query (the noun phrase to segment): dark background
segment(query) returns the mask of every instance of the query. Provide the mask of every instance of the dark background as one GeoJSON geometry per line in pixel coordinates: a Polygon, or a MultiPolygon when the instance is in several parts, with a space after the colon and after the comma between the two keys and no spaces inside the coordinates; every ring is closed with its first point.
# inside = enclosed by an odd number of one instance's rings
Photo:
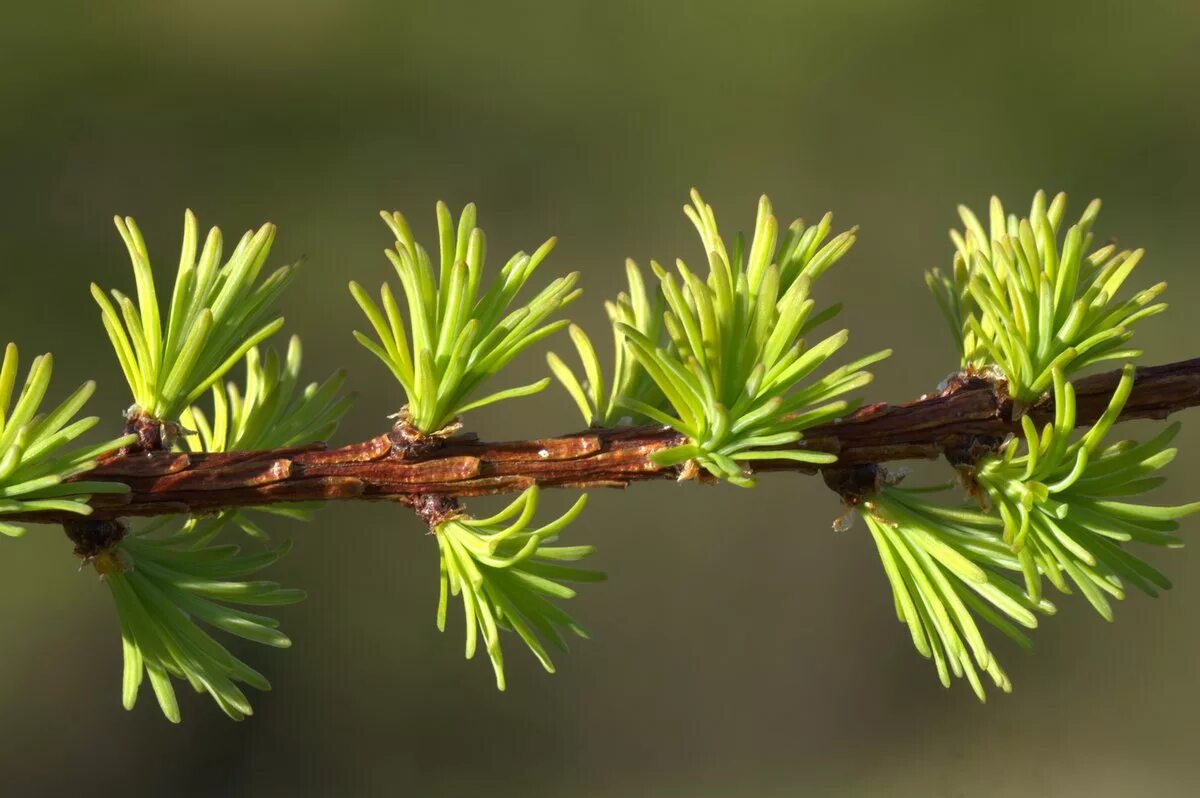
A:
{"type": "MultiPolygon", "coordinates": [[[[1200,213],[1199,5],[1180,2],[1057,4],[612,2],[534,4],[248,3],[213,0],[201,3],[6,4],[0,23],[0,338],[58,355],[57,392],[96,376],[102,387],[92,406],[116,430],[128,399],[86,288],[90,280],[127,289],[133,281],[110,215],[136,216],[162,275],[173,273],[184,207],[235,235],[270,218],[282,228],[273,263],[307,256],[307,266],[282,304],[290,331],[302,334],[313,378],[344,365],[362,398],[338,437],[349,441],[377,433],[402,400],[388,375],[348,335],[361,321],[344,285],[352,276],[374,286],[389,275],[379,208],[403,208],[428,240],[434,200],[478,201],[494,268],[513,251],[561,236],[545,274],[580,269],[587,294],[572,314],[606,343],[600,300],[620,288],[623,257],[703,260],[681,206],[691,185],[702,188],[727,232],[752,225],[755,198],[767,191],[783,220],[834,210],[839,226],[862,225],[860,244],[818,288],[826,299],[844,299],[855,352],[893,345],[897,357],[877,367],[871,398],[903,401],[929,389],[957,364],[921,272],[948,262],[955,203],[983,208],[991,192],[1022,211],[1035,188],[1070,191],[1075,214],[1092,195],[1106,200],[1097,232],[1150,250],[1136,284],[1169,279],[1174,310],[1138,331],[1150,363],[1200,355],[1191,310],[1200,299],[1194,228],[1200,213]]],[[[1000,646],[1017,691],[980,706],[963,683],[944,691],[894,619],[886,583],[865,530],[830,532],[839,505],[817,481],[777,477],[752,492],[658,484],[599,495],[570,535],[598,545],[610,582],[584,591],[571,607],[593,633],[548,676],[509,639],[510,692],[497,694],[486,661],[463,661],[460,617],[444,637],[435,631],[436,548],[411,516],[387,507],[330,507],[309,527],[272,527],[300,544],[276,573],[311,592],[307,603],[282,611],[295,648],[247,652],[276,685],[245,724],[229,723],[206,698],[184,697],[182,727],[164,722],[147,688],[133,714],[119,708],[120,644],[109,595],[52,527],[0,545],[0,795],[315,795],[830,796],[1191,795],[1200,772],[1196,741],[1200,561],[1190,549],[1154,557],[1179,583],[1164,599],[1129,598],[1111,629],[1079,600],[1064,599],[1030,655],[1000,646]]],[[[469,420],[486,437],[520,437],[576,429],[575,409],[556,387],[541,397],[487,409],[469,420]]],[[[1188,427],[1163,501],[1194,498],[1200,436],[1188,427]]],[[[544,373],[540,352],[514,366],[509,384],[544,373]]]]}

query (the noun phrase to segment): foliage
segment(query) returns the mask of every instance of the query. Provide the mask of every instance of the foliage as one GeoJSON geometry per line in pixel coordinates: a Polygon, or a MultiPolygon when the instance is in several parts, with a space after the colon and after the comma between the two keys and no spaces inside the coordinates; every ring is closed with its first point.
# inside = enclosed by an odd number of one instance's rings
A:
{"type": "Polygon", "coordinates": [[[386,252],[400,280],[407,303],[409,334],[390,286],[385,283],[381,290],[382,311],[359,284],[351,281],[349,289],[379,337],[377,341],[355,330],[355,339],[388,366],[407,396],[401,416],[421,433],[431,435],[443,430],[465,412],[502,400],[536,393],[548,385],[548,379],[473,399],[480,388],[525,349],[566,325],[567,321],[547,321],[580,295],[575,288],[578,272],[554,280],[530,300],[513,308],[517,295],[557,242],[551,237],[530,255],[519,251],[502,267],[499,278],[483,291],[483,274],[486,246],[483,231],[476,227],[476,206],[466,205],[456,226],[445,203],[437,203],[440,267],[436,282],[428,252],[415,241],[407,220],[398,212],[381,214],[396,238],[395,248],[386,252]]]}
{"type": "Polygon", "coordinates": [[[487,518],[452,517],[434,526],[440,553],[440,593],[437,615],[438,630],[444,630],[449,597],[461,595],[466,625],[466,658],[473,658],[480,634],[493,665],[498,689],[504,690],[506,685],[499,629],[511,629],[522,639],[549,673],[555,670],[541,637],[566,652],[563,630],[586,638],[584,630],[550,599],[570,599],[577,593],[562,582],[592,582],[604,579],[603,574],[561,564],[582,559],[594,551],[592,546],[551,546],[558,534],[581,513],[587,497],[582,495],[566,513],[543,526],[529,529],[538,505],[538,488],[532,486],[500,512],[487,518]]]}
{"type": "Polygon", "coordinates": [[[115,305],[94,282],[91,291],[102,312],[102,320],[134,398],[136,411],[158,420],[173,421],[247,354],[251,348],[280,329],[283,318],[266,321],[272,305],[293,277],[295,266],[283,266],[258,283],[275,236],[275,225],[265,224],[256,232],[246,232],[222,267],[222,239],[220,229],[211,228],[197,262],[197,220],[189,210],[185,216],[184,234],[179,267],[164,329],[151,265],[145,242],[133,218],[114,219],[129,252],[135,275],[137,302],[115,290],[111,292],[115,305]]]}
{"type": "Polygon", "coordinates": [[[949,672],[966,677],[981,700],[985,698],[977,670],[986,671],[1005,692],[1011,686],[979,632],[975,618],[982,618],[1024,647],[1031,645],[1018,626],[1035,627],[1033,610],[1054,611],[1042,594],[1043,577],[1064,594],[1076,588],[1107,621],[1113,619],[1109,598],[1123,599],[1125,581],[1154,596],[1171,585],[1164,575],[1129,552],[1124,545],[1134,542],[1169,547],[1183,545],[1175,535],[1180,517],[1200,511],[1200,502],[1178,506],[1149,506],[1128,501],[1161,485],[1165,479],[1154,474],[1174,458],[1176,451],[1168,446],[1180,427],[1175,423],[1144,444],[1128,440],[1105,445],[1105,438],[1121,412],[1133,386],[1134,368],[1127,365],[1103,416],[1083,434],[1076,434],[1075,390],[1058,369],[1053,375],[1055,418],[1040,430],[1028,415],[1021,418],[1025,439],[1013,438],[995,456],[986,456],[963,473],[971,493],[983,499],[984,508],[953,506],[932,500],[925,490],[902,490],[888,485],[856,508],[866,519],[890,583],[900,620],[908,624],[917,650],[935,660],[942,683],[949,685],[949,672]],[[1008,575],[1022,578],[1019,588],[1008,575]]]}
{"type": "MultiPolygon", "coordinates": [[[[846,414],[852,403],[838,398],[871,382],[871,375],[862,369],[890,355],[888,350],[867,356],[806,383],[849,339],[845,329],[810,346],[804,336],[837,313],[839,305],[813,315],[815,303],[809,296],[811,284],[842,257],[855,241],[854,229],[826,241],[832,222],[828,214],[814,227],[795,221],[781,238],[767,197],[760,200],[754,234],[748,250],[740,234],[729,251],[720,235],[712,209],[693,191],[693,204],[684,209],[699,233],[710,265],[708,277],[702,280],[680,260],[675,263],[679,278],[652,262],[667,308],[662,316],[667,342],[655,338],[644,294],[632,307],[634,319],[615,317],[619,357],[634,358],[666,400],[653,405],[639,396],[618,393],[605,407],[623,407],[687,435],[689,443],[658,454],[654,460],[663,466],[695,461],[712,475],[738,485],[754,484],[746,464],[759,459],[788,459],[811,463],[829,463],[833,455],[787,447],[802,440],[802,430],[846,414]]],[[[577,337],[576,343],[587,374],[591,397],[559,368],[559,376],[587,416],[600,408],[600,369],[593,351],[577,337]]]]}
{"type": "Polygon", "coordinates": [[[1105,619],[1113,618],[1108,598],[1123,598],[1125,581],[1152,595],[1171,585],[1165,576],[1124,548],[1131,541],[1169,547],[1182,545],[1174,535],[1180,517],[1200,510],[1200,503],[1169,507],[1146,506],[1126,500],[1158,487],[1164,480],[1154,474],[1173,459],[1175,424],[1144,444],[1128,441],[1105,445],[1106,436],[1121,413],[1133,385],[1134,367],[1127,364],[1105,412],[1087,432],[1077,435],[1075,391],[1067,376],[1102,360],[1135,358],[1142,353],[1126,347],[1135,323],[1166,308],[1153,302],[1165,287],[1162,283],[1115,304],[1115,296],[1144,253],[1105,246],[1086,256],[1100,202],[1093,201],[1058,243],[1067,198],[1061,193],[1049,203],[1039,191],[1026,220],[1005,214],[999,200],[992,198],[989,231],[964,206],[958,209],[967,230],[951,234],[957,250],[950,276],[933,270],[926,279],[962,351],[962,367],[1004,380],[1025,439],[1011,438],[998,453],[961,468],[967,492],[984,503],[982,509],[947,506],[916,493],[885,487],[860,506],[880,552],[901,620],[908,624],[920,653],[934,658],[944,684],[950,671],[967,677],[982,700],[983,694],[976,668],[986,671],[1006,691],[1010,685],[980,636],[971,611],[1025,646],[1029,642],[1013,623],[1031,626],[1033,608],[1051,609],[1042,596],[1043,578],[1064,593],[1077,588],[1105,619]],[[1040,430],[1026,410],[1053,389],[1054,419],[1040,430]],[[1006,573],[1020,574],[1024,590],[1018,590],[1006,573]]]}
{"type": "MultiPolygon", "coordinates": [[[[233,382],[212,387],[213,420],[198,406],[189,407],[182,416],[182,425],[187,431],[184,442],[189,450],[197,452],[216,452],[262,450],[298,446],[328,440],[356,398],[354,394],[338,396],[345,381],[345,371],[339,370],[322,383],[310,383],[299,393],[302,350],[300,338],[292,336],[283,362],[272,348],[263,359],[256,346],[247,352],[244,392],[233,382]]],[[[189,519],[187,528],[201,545],[211,541],[228,525],[232,524],[247,534],[265,540],[268,536],[264,529],[243,511],[225,511],[211,516],[189,519]]],[[[307,520],[320,503],[292,503],[256,507],[259,512],[307,520]]]]}
{"type": "Polygon", "coordinates": [[[962,367],[1003,380],[1025,434],[961,470],[966,488],[984,505],[981,510],[942,504],[919,492],[886,487],[860,506],[880,552],[901,620],[908,624],[920,653],[934,658],[944,684],[950,671],[967,677],[982,700],[983,694],[976,668],[986,671],[1006,691],[1010,685],[978,632],[972,612],[1025,646],[1029,642],[1014,624],[1032,626],[1032,608],[1051,609],[1043,597],[1043,578],[1064,593],[1077,588],[1106,620],[1113,618],[1109,598],[1123,598],[1126,581],[1153,596],[1171,585],[1163,574],[1126,550],[1129,542],[1176,547],[1179,518],[1200,510],[1200,503],[1159,508],[1130,501],[1163,483],[1155,473],[1174,458],[1175,424],[1146,442],[1104,443],[1133,388],[1134,368],[1127,364],[1104,414],[1086,433],[1075,434],[1077,406],[1069,375],[1103,360],[1128,360],[1142,353],[1126,347],[1135,323],[1166,308],[1154,301],[1166,285],[1160,283],[1120,303],[1114,298],[1144,253],[1105,246],[1087,255],[1100,202],[1092,202],[1059,242],[1067,197],[1060,193],[1049,204],[1039,191],[1026,220],[1006,215],[998,199],[992,199],[988,232],[965,206],[958,209],[967,230],[951,234],[957,250],[950,276],[933,270],[926,279],[962,352],[962,367]],[[1040,430],[1025,411],[1053,390],[1054,418],[1040,430]],[[1018,590],[1006,573],[1020,574],[1024,589],[1018,590]]]}
{"type": "Polygon", "coordinates": [[[283,361],[273,349],[268,349],[264,359],[257,347],[249,349],[245,358],[246,375],[244,392],[232,381],[223,389],[215,384],[212,389],[213,416],[212,423],[200,407],[192,406],[182,415],[183,426],[192,430],[184,439],[192,451],[216,452],[261,450],[298,446],[328,439],[335,431],[341,419],[355,400],[355,395],[338,396],[347,375],[340,369],[322,383],[310,383],[299,392],[302,349],[299,337],[292,336],[283,361]]]}
{"type": "Polygon", "coordinates": [[[232,545],[195,547],[192,536],[177,534],[158,539],[147,533],[156,527],[128,536],[117,545],[116,552],[96,564],[112,593],[120,620],[124,666],[122,696],[125,709],[133,709],[145,674],[165,716],[174,723],[180,722],[180,712],[171,677],[186,681],[198,692],[208,692],[225,714],[238,721],[253,713],[239,682],[263,691],[271,688],[266,678],[230,653],[203,628],[200,623],[254,642],[284,649],[291,641],[279,631],[277,620],[231,606],[270,606],[294,603],[304,598],[303,591],[282,587],[275,582],[242,580],[284,556],[287,546],[248,556],[232,545]]]}
{"type": "Polygon", "coordinates": [[[997,518],[970,508],[944,506],[928,499],[923,491],[887,487],[856,508],[868,525],[890,584],[899,620],[908,626],[915,647],[924,656],[934,660],[942,684],[949,687],[951,674],[967,678],[981,702],[986,697],[978,672],[982,669],[1004,693],[1011,691],[1011,683],[980,632],[975,619],[979,617],[1026,649],[1032,644],[1019,627],[1036,628],[1035,611],[1052,613],[1055,607],[1043,599],[1027,596],[1006,574],[1020,569],[1015,553],[999,539],[997,518]]]}
{"type": "Polygon", "coordinates": [[[991,198],[989,231],[964,205],[958,208],[966,231],[950,233],[957,249],[950,275],[935,269],[925,276],[961,351],[963,367],[997,367],[1007,381],[1010,394],[1021,403],[1031,403],[1050,387],[1055,369],[1067,376],[1100,361],[1136,358],[1142,352],[1126,347],[1136,323],[1167,308],[1154,301],[1166,286],[1161,282],[1118,304],[1115,296],[1144,255],[1143,249],[1119,251],[1111,243],[1085,255],[1092,242],[1091,228],[1100,210],[1100,200],[1094,200],[1060,241],[1059,233],[1066,206],[1066,194],[1059,194],[1047,205],[1045,192],[1035,194],[1028,219],[1006,214],[998,198],[991,198]]]}
{"type": "Polygon", "coordinates": [[[1135,369],[1128,364],[1104,414],[1085,434],[1074,436],[1076,409],[1073,387],[1057,369],[1054,374],[1055,418],[1040,431],[1028,416],[1022,418],[1025,446],[1022,454],[1019,439],[1012,439],[1000,454],[980,461],[975,477],[1003,521],[1003,539],[1019,556],[1030,597],[1040,597],[1042,576],[1062,592],[1069,592],[1068,578],[1106,620],[1113,617],[1106,595],[1121,599],[1125,580],[1152,596],[1171,584],[1159,571],[1128,552],[1123,544],[1134,542],[1175,548],[1183,544],[1174,534],[1180,517],[1200,510],[1200,502],[1178,506],[1157,507],[1124,500],[1157,488],[1165,480],[1153,474],[1174,459],[1176,450],[1167,446],[1180,428],[1176,423],[1145,444],[1124,441],[1104,446],[1104,439],[1119,416],[1132,388],[1135,369]]]}
{"type": "Polygon", "coordinates": [[[611,426],[626,418],[632,421],[643,422],[649,420],[647,416],[626,406],[631,403],[641,406],[662,407],[665,401],[663,395],[626,345],[626,329],[634,330],[657,346],[663,338],[665,301],[661,288],[655,287],[653,299],[648,295],[640,270],[632,260],[626,260],[626,271],[629,290],[619,294],[615,301],[605,301],[605,310],[612,324],[615,356],[612,387],[606,394],[603,376],[595,350],[585,331],[576,325],[570,325],[569,333],[583,367],[585,378],[582,383],[557,354],[547,353],[547,362],[553,373],[576,403],[587,423],[599,426],[611,426]]]}
{"type": "MultiPolygon", "coordinates": [[[[131,442],[132,437],[107,441],[98,445],[66,448],[99,422],[97,417],[74,419],[94,392],[95,382],[86,382],[53,410],[45,414],[38,413],[49,387],[53,368],[53,355],[47,354],[34,358],[24,385],[12,402],[18,374],[19,354],[16,346],[9,342],[0,368],[0,516],[37,511],[56,511],[87,515],[93,512],[87,502],[95,494],[128,492],[128,487],[119,483],[92,481],[67,482],[68,478],[91,471],[97,458],[131,442]]],[[[24,527],[0,520],[0,533],[11,536],[24,534],[24,527]]]]}
{"type": "MultiPolygon", "coordinates": [[[[165,716],[177,723],[181,717],[169,676],[187,680],[194,688],[208,692],[226,714],[237,721],[252,713],[238,682],[263,690],[270,689],[267,680],[214,640],[197,622],[262,644],[283,648],[291,645],[274,620],[230,605],[275,605],[301,601],[304,592],[261,581],[240,581],[283,557],[290,544],[256,554],[243,554],[236,545],[213,545],[213,541],[227,526],[235,526],[255,537],[266,539],[266,533],[244,511],[232,510],[209,516],[187,518],[181,528],[164,538],[153,535],[163,524],[151,524],[118,543],[115,556],[97,564],[114,597],[121,624],[125,662],[123,700],[127,710],[133,707],[145,672],[165,716]]],[[[299,339],[293,336],[283,361],[273,349],[263,357],[255,346],[245,353],[246,377],[244,390],[233,383],[212,386],[213,420],[197,406],[186,409],[181,420],[188,432],[183,441],[191,451],[216,452],[268,449],[301,445],[322,440],[332,434],[354,397],[337,396],[346,377],[340,370],[322,384],[312,383],[299,392],[302,351],[299,339]]],[[[304,519],[313,506],[293,504],[255,508],[260,511],[304,519]]]]}

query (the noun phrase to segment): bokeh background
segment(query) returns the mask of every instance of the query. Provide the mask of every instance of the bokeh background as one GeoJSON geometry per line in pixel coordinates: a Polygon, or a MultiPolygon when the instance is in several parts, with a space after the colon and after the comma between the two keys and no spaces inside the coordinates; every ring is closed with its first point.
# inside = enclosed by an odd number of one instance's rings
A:
{"type": "MultiPolygon", "coordinates": [[[[600,300],[620,289],[623,260],[702,256],[680,208],[690,186],[701,186],[727,231],[752,225],[756,196],[767,191],[783,218],[834,211],[839,225],[861,224],[860,244],[820,286],[822,296],[843,301],[855,351],[894,346],[899,354],[878,368],[872,398],[904,401],[930,388],[956,364],[921,271],[948,262],[955,203],[982,206],[993,191],[1020,207],[1039,186],[1106,200],[1098,232],[1150,250],[1139,283],[1169,279],[1174,310],[1138,332],[1151,362],[1200,355],[1192,310],[1200,301],[1194,230],[1200,217],[1200,7],[1193,3],[692,2],[516,3],[208,3],[7,3],[0,24],[0,337],[57,356],[59,392],[89,376],[102,380],[93,408],[117,427],[127,399],[86,285],[130,286],[132,277],[110,215],[136,215],[162,270],[172,271],[184,207],[232,235],[269,218],[282,227],[274,261],[308,258],[284,305],[289,330],[303,336],[313,378],[345,366],[362,397],[339,439],[356,440],[379,431],[402,400],[390,378],[349,336],[361,321],[344,285],[351,276],[373,285],[388,276],[379,208],[402,208],[428,238],[434,200],[478,201],[494,261],[556,233],[562,241],[545,270],[581,270],[587,293],[574,317],[606,342],[600,300]]],[[[229,723],[205,697],[186,696],[182,727],[166,724],[147,691],[132,714],[119,708],[119,640],[108,591],[76,564],[60,531],[36,527],[0,555],[0,795],[353,796],[824,796],[1193,795],[1198,777],[1200,562],[1191,548],[1157,557],[1179,585],[1162,599],[1129,598],[1111,628],[1075,599],[1039,631],[1034,655],[1001,647],[1017,691],[980,706],[963,684],[944,691],[894,619],[886,583],[864,530],[831,533],[838,502],[815,480],[777,477],[750,491],[657,484],[599,495],[572,535],[598,545],[610,582],[584,591],[572,607],[593,633],[547,676],[510,641],[510,692],[497,694],[486,662],[462,660],[460,619],[444,637],[435,631],[436,551],[413,518],[388,507],[331,507],[311,526],[271,528],[299,544],[278,577],[311,591],[307,603],[283,611],[293,650],[248,652],[276,685],[244,724],[229,723]]],[[[482,436],[515,437],[576,429],[573,405],[556,389],[470,418],[482,436]]],[[[1164,500],[1196,497],[1200,425],[1189,425],[1164,500]]],[[[512,382],[544,372],[540,353],[513,368],[512,382]]]]}

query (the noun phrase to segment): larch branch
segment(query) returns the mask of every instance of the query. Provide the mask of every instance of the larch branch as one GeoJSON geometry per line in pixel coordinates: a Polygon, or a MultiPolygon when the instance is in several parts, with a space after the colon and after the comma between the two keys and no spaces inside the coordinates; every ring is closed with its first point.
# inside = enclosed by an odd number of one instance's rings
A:
{"type": "MultiPolygon", "coordinates": [[[[205,513],[284,502],[323,500],[372,500],[411,503],[419,496],[437,495],[459,497],[516,492],[532,485],[576,488],[623,487],[635,481],[679,478],[681,468],[656,466],[651,455],[682,443],[683,437],[669,428],[655,427],[595,428],[555,438],[489,443],[468,434],[455,436],[420,454],[411,454],[390,432],[343,448],[326,449],[322,444],[269,451],[202,454],[159,452],[114,455],[75,479],[117,481],[131,487],[128,494],[96,495],[91,502],[94,520],[182,513],[205,513]]],[[[978,441],[994,442],[1021,430],[1003,384],[968,375],[952,381],[943,391],[900,405],[872,404],[834,422],[807,430],[799,447],[837,454],[837,467],[939,457],[978,441]]],[[[1119,420],[1163,419],[1174,412],[1200,404],[1200,358],[1137,369],[1134,387],[1119,420]]],[[[1117,370],[1075,381],[1078,426],[1091,425],[1102,414],[1121,375],[1117,370]]],[[[785,459],[755,461],[755,472],[791,471],[814,473],[818,467],[785,459]]],[[[8,516],[14,521],[59,523],[78,517],[50,511],[8,516]]],[[[1027,410],[1040,423],[1054,416],[1053,400],[1048,397],[1027,410]]]]}

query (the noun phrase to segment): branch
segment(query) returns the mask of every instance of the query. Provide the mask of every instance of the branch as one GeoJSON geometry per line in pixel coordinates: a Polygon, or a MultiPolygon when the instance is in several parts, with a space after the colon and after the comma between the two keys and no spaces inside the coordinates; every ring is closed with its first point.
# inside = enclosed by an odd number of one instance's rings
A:
{"type": "MultiPolygon", "coordinates": [[[[403,454],[410,446],[394,432],[330,451],[322,445],[266,451],[201,454],[158,452],[115,455],[76,479],[123,482],[132,492],[92,497],[93,520],[203,512],[284,502],[323,500],[377,500],[413,503],[417,497],[433,495],[463,497],[514,492],[532,486],[581,488],[624,487],[635,481],[680,478],[680,466],[655,466],[650,456],[682,443],[682,435],[666,427],[596,428],[555,438],[492,443],[468,434],[452,437],[436,448],[419,454],[403,454]]],[[[979,440],[990,444],[1018,430],[1005,384],[965,374],[941,392],[899,405],[871,404],[833,423],[808,429],[802,447],[838,454],[837,466],[936,458],[979,440]]],[[[1119,420],[1162,419],[1179,410],[1200,405],[1200,358],[1138,369],[1135,384],[1119,420]]],[[[1102,414],[1120,376],[1119,369],[1075,382],[1078,426],[1092,425],[1102,414]]],[[[815,466],[782,459],[757,461],[755,472],[792,471],[814,473],[815,466]]],[[[38,523],[63,523],[79,517],[45,510],[11,517],[15,520],[38,523]]],[[[1047,396],[1027,411],[1040,423],[1054,416],[1053,400],[1047,396]]]]}

